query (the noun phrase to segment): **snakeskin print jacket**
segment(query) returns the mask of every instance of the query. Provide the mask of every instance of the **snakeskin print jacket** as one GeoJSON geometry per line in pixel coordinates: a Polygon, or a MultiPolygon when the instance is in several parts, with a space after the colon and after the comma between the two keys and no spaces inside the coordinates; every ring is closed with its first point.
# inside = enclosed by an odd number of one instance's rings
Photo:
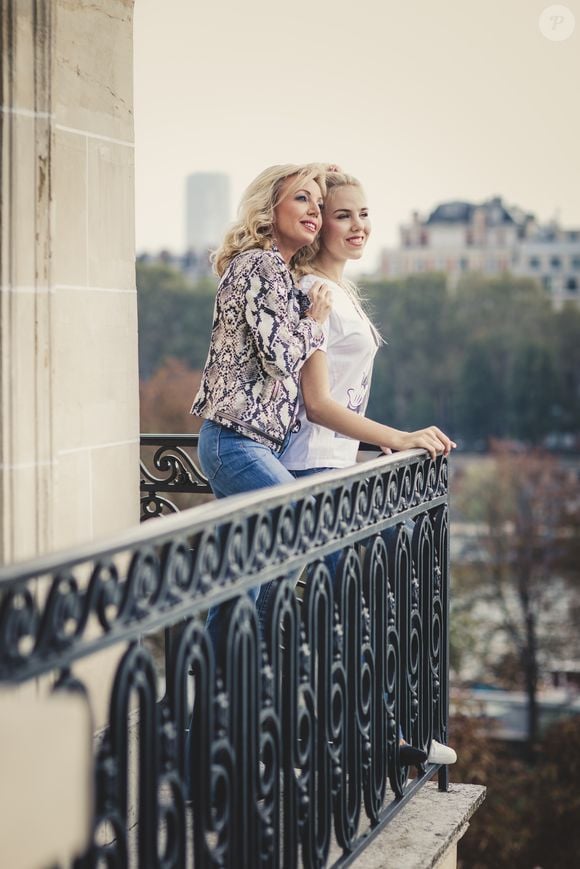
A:
{"type": "Polygon", "coordinates": [[[323,329],[312,318],[301,318],[301,292],[293,285],[290,273],[283,258],[277,250],[250,249],[234,257],[222,277],[217,291],[210,345],[200,388],[193,402],[192,413],[215,421],[275,450],[282,448],[285,437],[295,421],[299,373],[304,362],[324,341],[323,329]]]}

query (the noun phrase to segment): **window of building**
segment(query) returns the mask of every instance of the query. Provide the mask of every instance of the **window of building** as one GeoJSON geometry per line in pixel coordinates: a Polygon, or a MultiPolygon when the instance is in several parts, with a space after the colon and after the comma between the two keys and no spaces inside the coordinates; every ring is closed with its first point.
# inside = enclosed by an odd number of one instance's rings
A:
{"type": "Polygon", "coordinates": [[[580,270],[580,256],[576,255],[571,258],[571,267],[576,270],[580,270]]]}
{"type": "Polygon", "coordinates": [[[552,280],[550,276],[545,275],[543,276],[542,277],[542,282],[545,289],[549,292],[551,292],[552,286],[552,280]]]}
{"type": "Polygon", "coordinates": [[[569,277],[566,281],[566,290],[574,292],[578,291],[578,280],[574,277],[569,277]]]}
{"type": "Polygon", "coordinates": [[[529,267],[532,269],[539,269],[541,265],[541,261],[539,257],[535,256],[529,258],[529,267]]]}
{"type": "Polygon", "coordinates": [[[550,259],[550,264],[552,268],[557,269],[561,268],[562,263],[561,262],[561,258],[558,256],[552,256],[550,259]]]}

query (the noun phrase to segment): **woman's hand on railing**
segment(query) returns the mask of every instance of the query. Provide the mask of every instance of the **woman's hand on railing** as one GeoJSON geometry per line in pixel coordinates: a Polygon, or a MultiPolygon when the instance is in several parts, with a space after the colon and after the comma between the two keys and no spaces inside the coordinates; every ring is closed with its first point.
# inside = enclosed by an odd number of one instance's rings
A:
{"type": "Polygon", "coordinates": [[[391,447],[398,451],[416,448],[421,448],[427,450],[433,460],[439,455],[447,456],[456,445],[449,437],[436,426],[430,426],[430,427],[412,432],[397,432],[393,437],[393,442],[388,445],[381,445],[381,449],[385,452],[391,447]]]}

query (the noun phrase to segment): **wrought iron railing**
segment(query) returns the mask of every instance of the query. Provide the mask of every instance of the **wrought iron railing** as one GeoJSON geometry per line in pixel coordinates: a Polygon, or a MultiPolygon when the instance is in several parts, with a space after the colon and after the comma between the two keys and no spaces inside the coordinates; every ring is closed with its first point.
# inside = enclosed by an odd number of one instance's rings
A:
{"type": "MultiPolygon", "coordinates": [[[[212,490],[197,461],[198,434],[142,434],[140,438],[141,448],[140,479],[141,501],[141,521],[180,511],[179,496],[195,496],[211,494],[212,490]]],[[[378,452],[377,446],[361,442],[360,452],[378,452]]]]}
{"type": "Polygon", "coordinates": [[[446,768],[422,767],[413,779],[399,761],[399,733],[426,751],[432,737],[446,742],[448,707],[448,571],[447,462],[416,450],[284,486],[217,501],[142,526],[108,541],[0,570],[0,682],[22,683],[51,672],[57,690],[85,690],[90,704],[91,688],[80,684],[77,662],[115,644],[123,652],[112,684],[108,730],[96,749],[94,834],[91,846],[76,866],[127,867],[132,846],[139,867],[254,867],[347,865],[437,770],[441,789],[447,788],[446,768]],[[244,591],[273,580],[278,584],[264,637],[260,637],[254,606],[244,591]],[[228,602],[222,640],[215,651],[204,628],[204,613],[209,605],[228,602]],[[166,631],[165,658],[159,669],[144,635],[166,631]],[[129,748],[132,697],[137,696],[136,755],[129,748]],[[340,550],[343,555],[333,578],[323,557],[340,550]],[[295,578],[304,570],[308,578],[301,604],[295,594],[295,578]],[[131,779],[139,782],[135,819],[130,804],[131,779]],[[191,755],[186,754],[186,729],[192,724],[191,755]]]}
{"type": "Polygon", "coordinates": [[[211,494],[211,489],[197,461],[197,452],[198,434],[175,435],[141,434],[140,488],[141,492],[141,521],[179,511],[175,496],[211,494]]]}

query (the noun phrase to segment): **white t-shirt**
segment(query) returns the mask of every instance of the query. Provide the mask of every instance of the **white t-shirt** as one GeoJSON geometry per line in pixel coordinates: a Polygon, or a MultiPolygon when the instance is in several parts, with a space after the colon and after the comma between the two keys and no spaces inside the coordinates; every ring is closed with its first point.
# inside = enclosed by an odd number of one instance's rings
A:
{"type": "MultiPolygon", "coordinates": [[[[332,292],[332,308],[329,318],[324,326],[325,342],[319,349],[326,352],[331,396],[334,401],[364,416],[368,402],[373,361],[378,347],[377,334],[357,300],[344,288],[330,280],[323,279],[332,292]]],[[[301,470],[313,468],[339,468],[352,466],[355,462],[359,445],[358,441],[311,422],[307,418],[300,389],[296,432],[292,433],[288,447],[281,457],[282,463],[290,470],[301,470]]],[[[300,282],[300,289],[307,291],[318,278],[308,274],[300,282]]]]}

